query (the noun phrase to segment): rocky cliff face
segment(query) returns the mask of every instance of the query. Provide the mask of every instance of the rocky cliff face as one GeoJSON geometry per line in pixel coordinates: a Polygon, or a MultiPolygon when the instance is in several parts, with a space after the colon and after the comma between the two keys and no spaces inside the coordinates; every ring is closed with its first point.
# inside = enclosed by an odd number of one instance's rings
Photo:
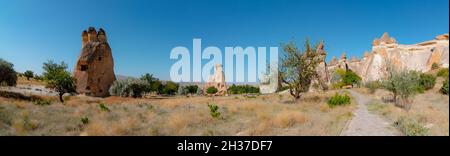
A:
{"type": "Polygon", "coordinates": [[[411,45],[406,45],[398,44],[395,39],[391,37],[386,33],[379,39],[375,39],[372,48],[372,52],[365,55],[362,60],[349,63],[349,68],[359,74],[365,82],[370,81],[378,80],[386,76],[386,69],[389,64],[399,69],[420,71],[421,72],[425,72],[430,71],[433,64],[437,64],[441,67],[448,67],[449,62],[448,58],[449,56],[448,51],[449,45],[448,38],[448,34],[440,35],[435,38],[435,39],[411,45]]]}
{"type": "Polygon", "coordinates": [[[210,87],[214,87],[219,90],[218,91],[215,95],[220,95],[218,96],[227,95],[227,88],[225,80],[225,75],[221,64],[216,64],[215,67],[214,73],[208,80],[205,86],[204,87],[204,93],[207,93],[207,89],[210,87]]]}
{"type": "Polygon", "coordinates": [[[103,97],[109,95],[108,91],[110,86],[115,80],[114,68],[114,64],[111,49],[107,41],[106,34],[104,30],[100,28],[98,32],[92,26],[89,29],[82,32],[82,46],[81,53],[76,64],[73,74],[76,81],[77,92],[80,94],[85,94],[90,96],[103,97]]]}
{"type": "Polygon", "coordinates": [[[432,40],[410,45],[406,45],[398,44],[396,40],[388,35],[388,33],[384,33],[381,38],[373,40],[371,52],[365,52],[364,57],[361,59],[352,58],[348,62],[344,54],[339,61],[334,58],[330,61],[328,69],[330,72],[337,68],[341,68],[354,71],[361,76],[364,82],[378,80],[386,76],[386,68],[389,64],[399,69],[412,70],[423,72],[430,71],[433,64],[437,64],[441,67],[449,67],[449,35],[447,34],[439,35],[432,40]]]}

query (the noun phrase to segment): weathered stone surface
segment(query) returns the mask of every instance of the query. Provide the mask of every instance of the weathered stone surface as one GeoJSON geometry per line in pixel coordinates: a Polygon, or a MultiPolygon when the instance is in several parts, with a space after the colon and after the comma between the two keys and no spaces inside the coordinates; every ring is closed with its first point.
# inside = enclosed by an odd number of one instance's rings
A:
{"type": "Polygon", "coordinates": [[[220,64],[216,64],[215,67],[214,73],[208,80],[205,86],[204,85],[204,90],[205,94],[207,90],[209,87],[214,87],[218,89],[218,92],[214,95],[224,96],[222,95],[227,95],[227,88],[225,80],[225,76],[222,65],[220,64]]]}
{"type": "Polygon", "coordinates": [[[114,63],[112,55],[111,49],[107,41],[105,32],[102,28],[97,32],[94,27],[90,27],[89,29],[82,32],[82,46],[81,53],[76,64],[73,74],[76,80],[77,92],[80,94],[85,94],[91,96],[104,97],[109,95],[108,91],[110,86],[115,80],[114,67],[114,63]]]}
{"type": "Polygon", "coordinates": [[[390,64],[397,68],[408,70],[413,70],[421,72],[426,72],[431,70],[431,65],[435,63],[442,67],[449,67],[449,45],[448,34],[440,35],[433,40],[423,42],[411,45],[407,45],[397,44],[396,40],[385,33],[380,39],[376,39],[373,43],[372,52],[366,52],[363,59],[357,61],[352,59],[347,63],[343,55],[336,65],[330,65],[329,69],[342,68],[344,65],[348,69],[353,71],[362,77],[364,82],[378,80],[385,77],[387,73],[386,72],[387,65],[390,64]]]}

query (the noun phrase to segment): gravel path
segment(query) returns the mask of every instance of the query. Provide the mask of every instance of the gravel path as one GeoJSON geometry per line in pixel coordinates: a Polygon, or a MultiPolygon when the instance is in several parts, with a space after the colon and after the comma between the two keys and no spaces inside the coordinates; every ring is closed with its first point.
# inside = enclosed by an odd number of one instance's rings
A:
{"type": "Polygon", "coordinates": [[[353,112],[353,118],[344,130],[341,135],[344,136],[398,136],[403,134],[393,127],[391,123],[388,122],[378,115],[370,113],[367,108],[367,103],[369,102],[370,98],[354,91],[348,90],[349,92],[355,99],[358,104],[358,108],[353,112]]]}

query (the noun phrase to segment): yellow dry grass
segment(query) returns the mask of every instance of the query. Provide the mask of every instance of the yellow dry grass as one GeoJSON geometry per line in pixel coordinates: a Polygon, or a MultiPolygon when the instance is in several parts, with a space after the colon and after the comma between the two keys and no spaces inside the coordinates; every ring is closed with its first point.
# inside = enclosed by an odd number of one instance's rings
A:
{"type": "Polygon", "coordinates": [[[101,98],[96,98],[81,96],[72,96],[63,104],[54,99],[50,106],[38,106],[31,102],[0,97],[0,135],[121,135],[177,135],[217,135],[222,136],[247,135],[338,135],[350,119],[354,105],[330,108],[326,104],[327,99],[334,94],[334,90],[322,93],[307,93],[301,99],[294,101],[287,93],[281,96],[277,94],[261,95],[251,98],[240,95],[236,95],[220,97],[187,97],[183,96],[169,97],[160,97],[148,99],[139,99],[115,97],[101,98]],[[219,106],[220,117],[214,119],[211,115],[207,104],[214,104],[219,106]],[[106,106],[110,111],[101,110],[100,104],[106,106]],[[87,123],[81,122],[87,118],[87,123]]]}

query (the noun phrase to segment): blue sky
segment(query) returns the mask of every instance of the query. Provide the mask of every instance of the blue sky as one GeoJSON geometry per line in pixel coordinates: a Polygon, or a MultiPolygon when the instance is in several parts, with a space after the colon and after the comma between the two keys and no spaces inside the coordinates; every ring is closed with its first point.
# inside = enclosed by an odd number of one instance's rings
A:
{"type": "Polygon", "coordinates": [[[293,40],[300,46],[306,37],[314,41],[325,40],[328,61],[332,56],[339,56],[344,50],[348,55],[361,57],[365,50],[370,50],[373,39],[387,32],[403,44],[410,44],[431,39],[439,34],[448,33],[449,25],[449,0],[334,0],[226,0],[216,0],[212,1],[200,0],[162,0],[158,1],[118,0],[1,0],[0,5],[0,57],[14,63],[16,70],[22,72],[28,69],[42,73],[42,63],[49,59],[68,63],[71,71],[79,54],[81,46],[81,32],[90,26],[101,27],[106,30],[115,61],[115,70],[117,74],[133,76],[138,76],[144,73],[152,73],[162,79],[169,79],[169,69],[175,61],[169,59],[171,49],[177,46],[185,46],[192,50],[192,38],[201,38],[203,48],[207,46],[216,46],[223,50],[227,46],[278,46],[283,43],[293,40]]]}

